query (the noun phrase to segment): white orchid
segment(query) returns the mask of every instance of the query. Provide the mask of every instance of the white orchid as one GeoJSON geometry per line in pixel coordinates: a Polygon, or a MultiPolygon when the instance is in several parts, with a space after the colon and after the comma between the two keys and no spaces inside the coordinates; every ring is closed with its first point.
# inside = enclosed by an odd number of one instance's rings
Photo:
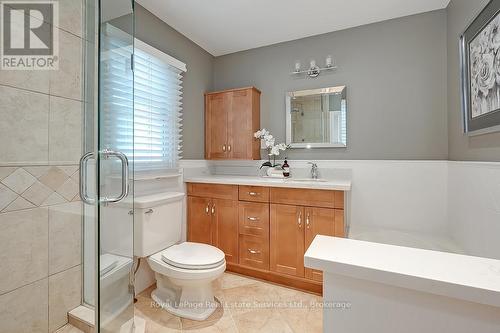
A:
{"type": "Polygon", "coordinates": [[[263,166],[268,166],[272,167],[276,166],[276,157],[280,155],[281,151],[285,151],[290,147],[284,143],[275,144],[276,140],[270,133],[267,129],[264,128],[254,133],[254,138],[263,140],[267,150],[268,151],[269,161],[263,164],[263,166]],[[270,160],[271,156],[272,156],[274,160],[274,164],[272,164],[270,160]]]}

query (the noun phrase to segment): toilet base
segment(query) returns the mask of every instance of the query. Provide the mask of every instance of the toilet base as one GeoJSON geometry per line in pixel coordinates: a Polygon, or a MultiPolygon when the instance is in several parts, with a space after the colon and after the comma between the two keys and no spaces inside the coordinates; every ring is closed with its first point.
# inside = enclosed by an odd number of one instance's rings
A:
{"type": "Polygon", "coordinates": [[[213,279],[206,279],[205,283],[200,283],[200,280],[195,283],[184,281],[183,285],[176,284],[176,279],[171,279],[160,274],[156,273],[157,287],[151,294],[152,299],[161,307],[167,311],[175,315],[180,317],[198,321],[202,321],[208,318],[216,309],[218,304],[213,294],[211,283],[213,279]]]}

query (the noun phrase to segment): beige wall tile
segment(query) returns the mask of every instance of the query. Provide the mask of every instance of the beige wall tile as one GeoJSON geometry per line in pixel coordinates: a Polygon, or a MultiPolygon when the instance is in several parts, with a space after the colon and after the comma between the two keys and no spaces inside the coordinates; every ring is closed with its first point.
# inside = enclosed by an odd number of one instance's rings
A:
{"type": "Polygon", "coordinates": [[[1,212],[11,212],[20,210],[24,210],[37,207],[22,197],[20,196],[10,204],[1,212]]]}
{"type": "Polygon", "coordinates": [[[7,187],[0,183],[0,211],[2,210],[15,200],[18,196],[18,195],[7,187]]]}
{"type": "Polygon", "coordinates": [[[2,120],[0,123],[0,142],[5,143],[0,145],[0,163],[13,162],[46,162],[48,159],[48,132],[49,98],[47,95],[25,91],[18,89],[2,86],[0,86],[0,103],[2,110],[2,120]]]}
{"type": "Polygon", "coordinates": [[[48,172],[51,167],[49,166],[25,166],[23,168],[35,177],[38,178],[48,172]]]}
{"type": "Polygon", "coordinates": [[[0,181],[7,177],[8,176],[17,169],[15,168],[17,167],[0,167],[0,181]]]}
{"type": "Polygon", "coordinates": [[[50,94],[52,95],[75,99],[78,100],[82,100],[82,65],[83,61],[82,48],[82,39],[76,36],[61,30],[59,30],[59,70],[55,71],[50,71],[50,94]]]}
{"type": "Polygon", "coordinates": [[[66,200],[56,192],[54,192],[40,205],[45,206],[49,206],[61,204],[66,202],[66,200]]]}
{"type": "Polygon", "coordinates": [[[53,190],[49,188],[37,180],[35,183],[22,194],[23,198],[24,198],[34,204],[34,205],[39,206],[53,193],[53,190]]]}
{"type": "Polygon", "coordinates": [[[19,194],[23,193],[27,189],[36,182],[36,178],[32,175],[22,168],[19,168],[7,177],[2,180],[2,183],[10,188],[10,189],[19,194]]]}
{"type": "Polygon", "coordinates": [[[82,127],[83,123],[82,108],[82,102],[50,96],[49,149],[49,161],[72,162],[78,163],[82,153],[82,127]]]}
{"type": "Polygon", "coordinates": [[[1,332],[12,333],[48,333],[48,279],[41,280],[6,294],[0,296],[0,325],[1,332]]]}
{"type": "Polygon", "coordinates": [[[82,276],[81,265],[70,269],[49,277],[49,332],[52,332],[67,324],[67,313],[74,308],[81,304],[81,286],[82,282],[81,277],[82,276]]]}
{"type": "Polygon", "coordinates": [[[82,205],[78,202],[63,204],[49,207],[49,273],[52,274],[62,271],[77,265],[81,264],[82,224],[81,226],[82,216],[82,205]]]}
{"type": "Polygon", "coordinates": [[[61,186],[65,183],[64,182],[68,179],[68,177],[64,171],[59,168],[55,166],[49,169],[48,172],[41,176],[39,179],[43,184],[54,190],[56,190],[61,186]]]}
{"type": "Polygon", "coordinates": [[[59,0],[59,28],[63,29],[76,35],[82,38],[82,10],[83,4],[81,0],[59,0]]]}
{"type": "Polygon", "coordinates": [[[0,274],[0,294],[4,293],[47,276],[48,274],[48,211],[45,207],[21,211],[0,214],[0,260],[3,274],[0,274]]]}

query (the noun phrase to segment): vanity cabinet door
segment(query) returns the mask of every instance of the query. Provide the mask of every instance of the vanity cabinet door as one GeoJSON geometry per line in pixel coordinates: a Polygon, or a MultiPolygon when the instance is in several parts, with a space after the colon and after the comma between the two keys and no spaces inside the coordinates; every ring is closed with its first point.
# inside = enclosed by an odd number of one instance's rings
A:
{"type": "Polygon", "coordinates": [[[271,204],[270,217],[270,270],[276,272],[300,277],[304,277],[304,219],[304,208],[299,206],[275,204],[271,204]]]}
{"type": "Polygon", "coordinates": [[[216,94],[210,94],[205,96],[205,158],[211,160],[224,159],[228,159],[227,127],[228,123],[228,115],[231,108],[231,96],[224,93],[218,93],[216,94]]]}
{"type": "Polygon", "coordinates": [[[238,264],[238,254],[239,250],[238,245],[238,201],[218,199],[213,199],[212,209],[214,221],[213,225],[215,229],[216,240],[214,245],[225,253],[226,262],[238,264]]]}
{"type": "Polygon", "coordinates": [[[208,198],[188,196],[187,212],[188,230],[188,241],[208,244],[213,245],[215,239],[212,228],[211,200],[208,198]]]}
{"type": "MultiPolygon", "coordinates": [[[[316,208],[309,207],[305,209],[305,252],[307,250],[316,235],[320,235],[340,237],[344,237],[344,211],[338,209],[316,208]]],[[[305,277],[320,282],[324,279],[321,271],[307,268],[305,270],[305,277]]]]}

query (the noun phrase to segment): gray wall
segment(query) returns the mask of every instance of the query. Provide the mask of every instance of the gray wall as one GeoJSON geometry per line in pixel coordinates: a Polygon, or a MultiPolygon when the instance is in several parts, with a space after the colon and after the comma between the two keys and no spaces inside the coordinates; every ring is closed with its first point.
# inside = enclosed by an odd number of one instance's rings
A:
{"type": "Polygon", "coordinates": [[[184,151],[183,155],[185,159],[196,159],[203,158],[204,154],[204,93],[211,90],[213,81],[213,56],[172,28],[148,11],[136,3],[136,37],[141,40],[178,59],[187,64],[187,72],[184,77],[183,88],[183,113],[184,151]]]}
{"type": "Polygon", "coordinates": [[[448,36],[448,115],[449,160],[500,161],[500,133],[495,133],[472,137],[463,134],[462,117],[460,99],[459,45],[459,36],[464,31],[467,26],[489,1],[487,0],[452,0],[447,8],[448,18],[447,28],[448,36]]]}
{"type": "Polygon", "coordinates": [[[253,85],[262,90],[261,109],[261,126],[270,129],[277,139],[285,141],[285,91],[321,87],[346,84],[348,88],[348,149],[303,149],[290,151],[289,157],[296,159],[448,159],[447,114],[447,67],[446,10],[441,10],[326,34],[241,52],[215,58],[214,86],[215,90],[253,85]],[[340,67],[335,72],[322,74],[318,79],[296,79],[289,74],[293,68],[295,60],[300,60],[305,66],[312,57],[321,65],[328,54],[332,54],[340,67]]]}

